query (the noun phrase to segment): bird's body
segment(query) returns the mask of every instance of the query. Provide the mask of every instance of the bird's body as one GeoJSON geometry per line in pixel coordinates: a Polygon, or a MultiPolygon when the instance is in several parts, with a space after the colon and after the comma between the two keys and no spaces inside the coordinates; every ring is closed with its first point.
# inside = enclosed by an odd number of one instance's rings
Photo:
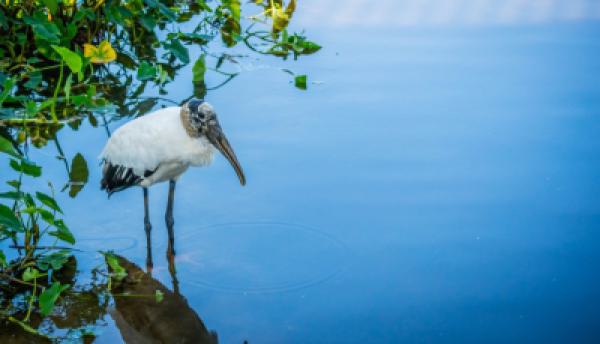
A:
{"type": "Polygon", "coordinates": [[[148,189],[151,185],[169,180],[169,192],[167,210],[165,217],[169,236],[168,252],[174,255],[173,209],[175,186],[177,179],[191,166],[205,166],[211,163],[215,148],[223,154],[235,170],[241,184],[245,185],[245,176],[234,152],[221,128],[214,110],[211,105],[201,100],[192,99],[180,107],[168,107],[131,121],[116,130],[105,146],[100,156],[104,164],[101,186],[109,195],[133,186],[141,186],[144,191],[144,219],[147,238],[148,258],[148,266],[151,266],[151,247],[150,234],[151,226],[148,213],[148,189]]]}
{"type": "Polygon", "coordinates": [[[180,107],[168,107],[131,121],[116,130],[104,148],[101,154],[101,159],[105,161],[106,177],[105,181],[107,192],[112,193],[134,185],[148,187],[156,183],[171,180],[175,180],[186,171],[189,166],[205,166],[211,163],[213,156],[214,148],[205,136],[191,137],[186,130],[182,119],[180,107]],[[109,174],[109,169],[114,169],[114,173],[109,174]]]}

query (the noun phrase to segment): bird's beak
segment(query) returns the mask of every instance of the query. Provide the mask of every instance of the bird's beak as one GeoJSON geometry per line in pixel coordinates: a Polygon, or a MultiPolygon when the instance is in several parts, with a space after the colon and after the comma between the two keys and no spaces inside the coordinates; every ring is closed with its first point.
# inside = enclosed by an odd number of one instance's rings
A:
{"type": "Polygon", "coordinates": [[[245,185],[246,181],[244,173],[231,146],[221,128],[218,123],[215,125],[209,125],[207,134],[206,135],[209,140],[227,159],[230,163],[234,169],[239,179],[241,186],[245,185]]]}

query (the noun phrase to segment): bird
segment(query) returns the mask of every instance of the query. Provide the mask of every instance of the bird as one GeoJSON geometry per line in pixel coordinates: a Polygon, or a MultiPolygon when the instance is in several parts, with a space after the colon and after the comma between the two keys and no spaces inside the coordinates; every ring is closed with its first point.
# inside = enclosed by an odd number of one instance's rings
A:
{"type": "Polygon", "coordinates": [[[207,166],[211,164],[215,150],[219,151],[231,164],[242,186],[246,185],[246,177],[233,149],[223,131],[218,120],[217,115],[212,105],[202,99],[193,98],[182,105],[163,108],[130,121],[117,129],[107,142],[100,155],[100,159],[103,165],[102,170],[101,189],[107,192],[108,196],[134,186],[142,186],[144,201],[144,221],[147,243],[147,268],[152,268],[151,242],[150,235],[152,226],[149,219],[148,198],[148,188],[155,184],[169,181],[169,189],[165,220],[168,232],[167,258],[174,256],[174,224],[173,211],[176,181],[191,166],[207,166]]]}

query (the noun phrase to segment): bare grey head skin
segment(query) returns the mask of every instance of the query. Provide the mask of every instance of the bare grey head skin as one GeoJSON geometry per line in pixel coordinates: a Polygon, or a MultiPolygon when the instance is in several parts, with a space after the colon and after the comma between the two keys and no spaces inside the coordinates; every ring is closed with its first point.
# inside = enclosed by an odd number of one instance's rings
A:
{"type": "Polygon", "coordinates": [[[206,137],[211,144],[225,156],[234,169],[240,181],[240,185],[245,185],[246,182],[244,173],[231,146],[221,128],[216,113],[211,105],[203,100],[199,100],[194,98],[181,106],[181,119],[188,135],[195,138],[206,137]]]}

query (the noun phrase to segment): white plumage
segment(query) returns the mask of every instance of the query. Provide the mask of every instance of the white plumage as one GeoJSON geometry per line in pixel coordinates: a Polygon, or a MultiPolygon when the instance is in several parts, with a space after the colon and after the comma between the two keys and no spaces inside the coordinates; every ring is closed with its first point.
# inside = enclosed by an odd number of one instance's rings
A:
{"type": "Polygon", "coordinates": [[[143,179],[140,185],[146,187],[159,182],[177,178],[186,171],[189,166],[205,166],[212,162],[214,147],[205,136],[191,137],[186,131],[180,115],[181,107],[168,107],[131,121],[119,128],[114,132],[101,153],[100,158],[112,164],[132,169],[133,173],[138,176],[144,176],[145,171],[156,171],[147,178],[143,179]]]}
{"type": "Polygon", "coordinates": [[[148,257],[147,266],[151,267],[150,231],[151,227],[148,208],[148,187],[159,182],[169,181],[169,194],[165,218],[169,236],[168,253],[174,254],[173,208],[175,187],[178,177],[186,171],[189,166],[204,166],[211,163],[215,148],[221,152],[234,168],[241,184],[245,185],[245,176],[233,150],[221,128],[214,110],[209,104],[201,100],[193,99],[182,106],[165,108],[134,120],[117,129],[107,143],[100,156],[104,163],[101,186],[109,195],[133,186],[141,186],[144,191],[144,219],[147,238],[148,257]]]}

